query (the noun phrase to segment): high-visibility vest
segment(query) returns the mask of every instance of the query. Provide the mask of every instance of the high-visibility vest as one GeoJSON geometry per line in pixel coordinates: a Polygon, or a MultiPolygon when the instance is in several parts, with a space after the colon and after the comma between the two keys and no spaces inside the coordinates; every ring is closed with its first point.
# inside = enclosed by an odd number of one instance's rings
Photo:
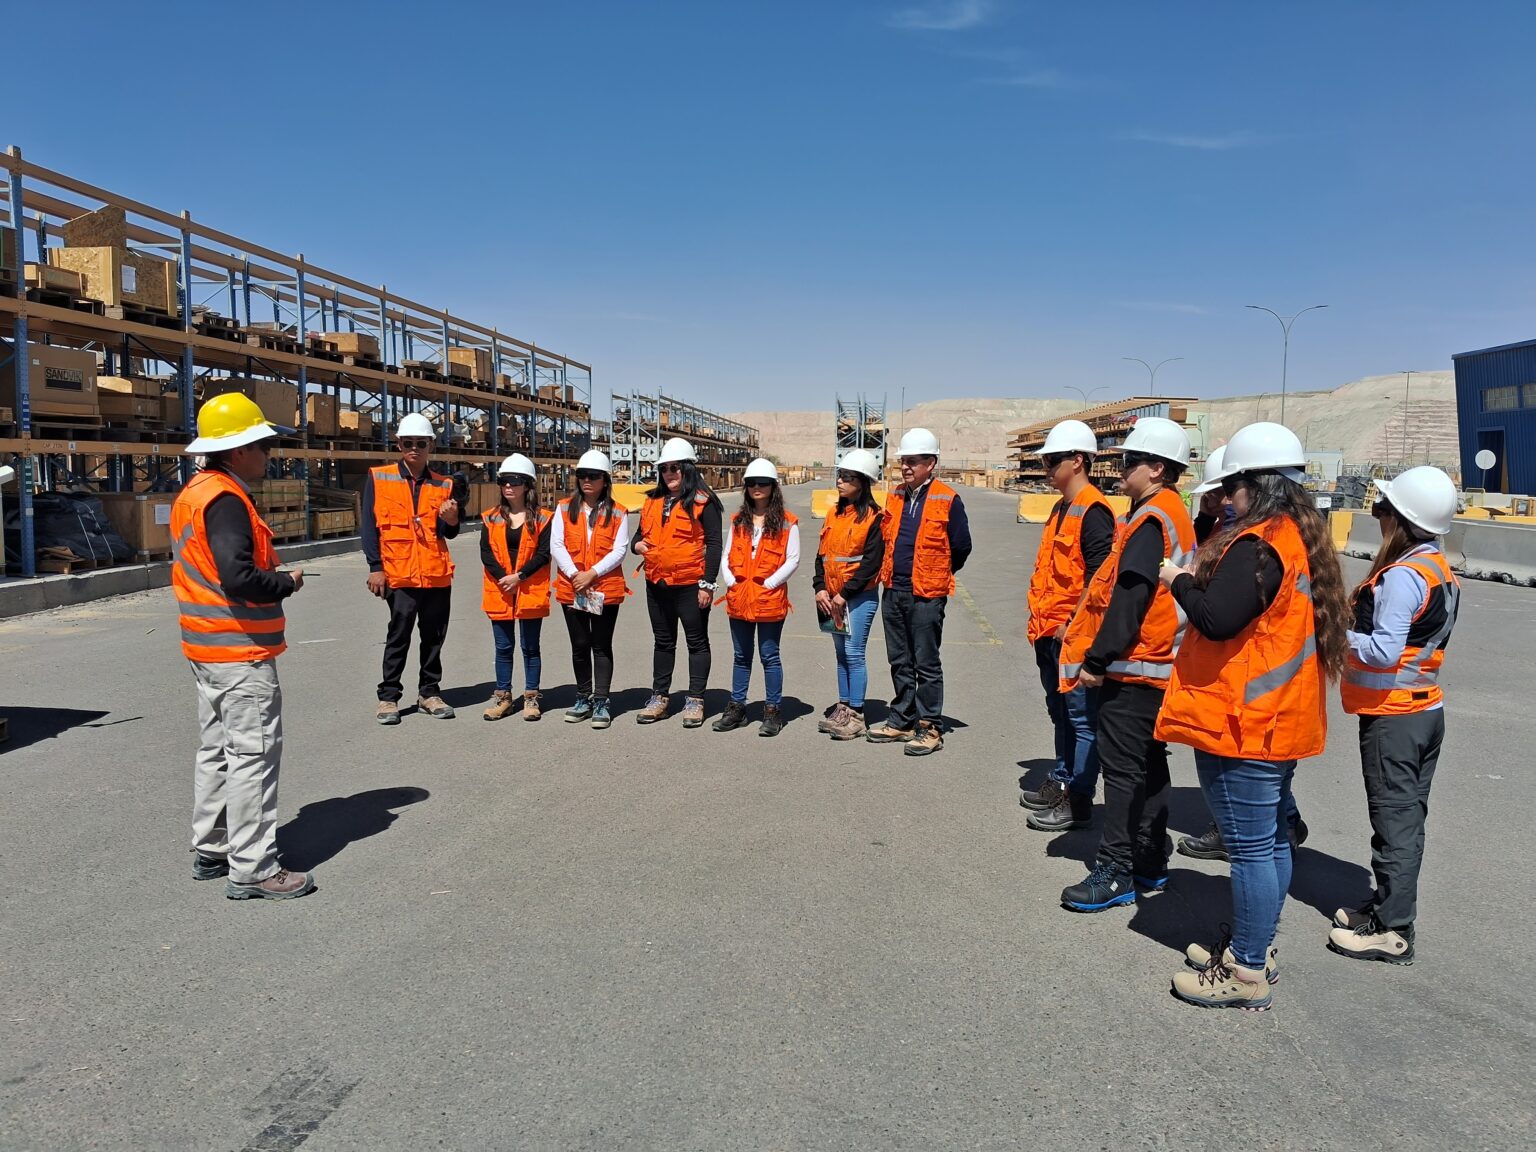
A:
{"type": "MultiPolygon", "coordinates": [[[[548,616],[550,612],[550,564],[546,565],[519,583],[510,600],[488,570],[483,569],[482,608],[491,620],[531,619],[548,616]]],[[[493,552],[502,569],[509,575],[520,570],[535,554],[539,537],[550,520],[550,514],[543,510],[526,520],[520,536],[519,547],[515,561],[509,557],[506,537],[507,517],[499,503],[495,508],[487,510],[481,517],[493,552]]]]}
{"type": "Polygon", "coordinates": [[[173,502],[171,517],[173,547],[172,584],[179,609],[182,651],[189,660],[206,663],[244,663],[273,659],[285,650],[285,614],[280,602],[264,603],[234,599],[223,591],[206,532],[205,513],[214,498],[228,494],[237,497],[244,505],[252,526],[254,565],[262,571],[275,571],[280,561],[272,545],[272,532],[262,519],[242,484],[222,471],[208,470],[196,473],[173,502]]]}
{"type": "Polygon", "coordinates": [[[1054,633],[1071,618],[1085,591],[1087,568],[1081,545],[1083,518],[1091,508],[1101,506],[1114,515],[1101,490],[1089,483],[1070,502],[1064,497],[1048,521],[1040,544],[1028,593],[1027,639],[1031,644],[1054,633]]]}
{"type": "MultiPolygon", "coordinates": [[[[612,550],[620,527],[628,513],[623,506],[614,503],[610,518],[598,517],[592,526],[590,539],[587,534],[587,508],[579,502],[576,522],[572,522],[569,515],[571,500],[560,502],[555,514],[560,520],[559,528],[563,535],[564,545],[578,571],[590,570],[612,550]]],[[[590,590],[603,593],[605,607],[619,603],[630,593],[621,564],[598,578],[590,590]]],[[[557,569],[554,576],[554,593],[557,601],[566,605],[574,603],[575,594],[571,579],[557,569]]]]}
{"type": "Polygon", "coordinates": [[[1373,629],[1375,590],[1385,573],[1393,567],[1407,568],[1418,574],[1428,585],[1424,599],[1410,624],[1407,642],[1395,667],[1381,668],[1363,663],[1351,650],[1342,679],[1341,694],[1345,711],[1355,715],[1402,715],[1426,710],[1441,704],[1444,695],[1438,681],[1447,643],[1454,627],[1459,606],[1460,586],[1443,552],[1436,550],[1410,554],[1383,568],[1372,580],[1362,583],[1354,595],[1355,631],[1368,633],[1373,629]]]}
{"type": "Polygon", "coordinates": [[[1326,743],[1327,717],[1324,677],[1317,654],[1309,558],[1299,530],[1291,517],[1276,516],[1233,537],[1256,536],[1275,551],[1283,568],[1278,593],[1262,614],[1232,640],[1211,640],[1192,629],[1182,643],[1155,730],[1156,738],[1228,758],[1285,761],[1321,754],[1326,743]]]}
{"type": "Polygon", "coordinates": [[[752,622],[772,622],[786,619],[791,607],[786,583],[770,590],[764,587],[764,581],[785,563],[790,533],[798,522],[794,514],[785,510],[784,527],[776,533],[763,532],[754,553],[752,546],[752,526],[737,524],[733,527],[731,548],[727,560],[735,582],[727,592],[726,609],[728,616],[752,622]]]}
{"type": "MultiPolygon", "coordinates": [[[[955,587],[948,530],[953,502],[957,495],[954,489],[940,481],[934,479],[929,484],[920,515],[914,547],[911,578],[913,595],[926,599],[935,599],[953,595],[955,587]]],[[[888,588],[892,584],[894,556],[907,497],[906,487],[899,487],[887,496],[886,509],[889,519],[886,530],[886,548],[879,581],[888,588]]]]}
{"type": "Polygon", "coordinates": [[[420,482],[419,503],[413,505],[411,480],[394,464],[372,468],[370,472],[373,489],[373,510],[379,536],[380,557],[387,582],[393,588],[435,588],[452,586],[454,567],[446,542],[439,537],[437,530],[438,514],[442,504],[452,496],[452,483],[449,478],[425,471],[420,482]]]}
{"type": "Polygon", "coordinates": [[[664,498],[648,496],[641,511],[641,533],[649,547],[644,556],[644,575],[647,582],[677,586],[694,584],[703,579],[705,572],[705,537],[700,517],[709,500],[707,493],[695,493],[692,515],[679,504],[674,506],[670,515],[663,520],[664,498]]]}
{"type": "MultiPolygon", "coordinates": [[[[1062,645],[1060,691],[1075,690],[1084,660],[1098,634],[1117,583],[1120,560],[1127,541],[1149,519],[1157,524],[1162,535],[1164,558],[1183,566],[1195,552],[1194,529],[1187,510],[1175,490],[1162,488],[1119,520],[1111,553],[1096,572],[1070,622],[1062,645]]],[[[1126,682],[1165,686],[1185,631],[1185,616],[1168,590],[1159,581],[1133,647],[1106,665],[1106,677],[1126,682]]]]}
{"type": "Polygon", "coordinates": [[[821,558],[825,590],[832,596],[840,595],[848,580],[853,577],[863,559],[864,550],[872,525],[883,534],[889,526],[889,518],[886,512],[877,506],[870,514],[859,520],[857,510],[850,502],[839,511],[831,510],[825,518],[819,540],[818,551],[821,558]]]}

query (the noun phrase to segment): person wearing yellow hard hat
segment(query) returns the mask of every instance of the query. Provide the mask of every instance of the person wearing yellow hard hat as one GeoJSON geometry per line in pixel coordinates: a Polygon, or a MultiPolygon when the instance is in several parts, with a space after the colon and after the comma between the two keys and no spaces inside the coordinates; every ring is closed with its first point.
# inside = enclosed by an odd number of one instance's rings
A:
{"type": "Polygon", "coordinates": [[[286,648],[283,601],[303,586],[303,572],[280,573],[270,531],[252,502],[248,484],[266,475],[271,439],[277,434],[252,399],[232,392],[209,399],[198,412],[197,436],[184,450],[207,461],[175,499],[170,515],[173,546],[172,585],[178,606],[182,651],[190,663],[197,689],[201,742],[194,769],[193,876],[197,881],[227,877],[226,894],[231,899],[292,899],[314,889],[313,874],[283,869],[276,851],[277,789],[283,740],[282,698],[275,660],[286,648]]]}

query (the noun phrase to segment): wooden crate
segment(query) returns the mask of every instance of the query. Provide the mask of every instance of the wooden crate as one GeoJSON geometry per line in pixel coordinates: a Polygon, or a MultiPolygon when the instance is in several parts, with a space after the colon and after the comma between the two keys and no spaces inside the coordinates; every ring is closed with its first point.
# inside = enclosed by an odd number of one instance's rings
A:
{"type": "Polygon", "coordinates": [[[358,529],[358,514],[350,509],[311,510],[309,517],[309,535],[316,539],[355,534],[358,529]]]}
{"type": "Polygon", "coordinates": [[[128,225],[125,211],[121,206],[108,205],[97,210],[78,217],[62,225],[60,231],[65,245],[71,247],[126,247],[128,240],[128,225]]]}
{"type": "Polygon", "coordinates": [[[159,402],[160,406],[160,419],[167,429],[180,429],[183,422],[182,401],[180,392],[167,392],[161,394],[159,402]]]}
{"type": "Polygon", "coordinates": [[[339,436],[338,411],[339,405],[336,397],[319,394],[310,394],[306,399],[305,415],[310,426],[311,435],[323,438],[335,438],[339,436]]]}
{"type": "Polygon", "coordinates": [[[127,251],[117,246],[49,248],[49,265],[78,272],[82,278],[81,296],[108,305],[142,309],[175,317],[179,315],[176,263],[156,257],[127,251]]]}
{"type": "Polygon", "coordinates": [[[297,389],[295,385],[281,381],[272,381],[238,377],[210,377],[203,382],[201,404],[218,395],[233,392],[245,394],[255,402],[269,422],[280,427],[291,427],[297,410],[297,389]]]}
{"type": "MultiPolygon", "coordinates": [[[[99,413],[96,360],[93,352],[50,345],[28,344],[28,380],[31,412],[35,416],[93,417],[99,413]]],[[[18,408],[15,383],[14,358],[8,358],[0,368],[0,405],[14,409],[18,408]]]]}
{"type": "Polygon", "coordinates": [[[455,377],[470,379],[480,383],[492,383],[494,379],[493,359],[490,350],[478,348],[450,348],[448,355],[448,374],[455,377]]]}
{"type": "Polygon", "coordinates": [[[45,264],[27,263],[24,270],[25,286],[28,290],[37,290],[63,293],[77,297],[82,296],[83,286],[83,278],[80,272],[70,269],[45,264]]]}
{"type": "Polygon", "coordinates": [[[261,510],[261,516],[277,539],[290,539],[302,536],[306,533],[307,523],[306,514],[301,508],[291,510],[261,510]]]}
{"type": "Polygon", "coordinates": [[[0,227],[0,270],[9,271],[15,267],[17,253],[16,248],[17,234],[15,229],[11,227],[0,227]]]}
{"type": "Polygon", "coordinates": [[[122,396],[129,396],[158,400],[161,394],[161,385],[158,379],[139,377],[109,376],[98,376],[97,381],[98,392],[104,395],[109,393],[122,396]]]}
{"type": "Polygon", "coordinates": [[[175,493],[102,493],[97,495],[101,501],[107,518],[122,539],[134,548],[140,559],[169,555],[171,548],[171,507],[175,498],[175,493]]]}
{"type": "Polygon", "coordinates": [[[306,485],[303,479],[274,479],[268,478],[254,482],[249,486],[253,501],[259,509],[302,509],[306,495],[306,485]]]}
{"type": "Polygon", "coordinates": [[[372,413],[344,409],[338,413],[339,436],[350,438],[372,438],[374,434],[374,418],[372,413]]]}
{"type": "Polygon", "coordinates": [[[370,334],[357,332],[329,332],[316,334],[333,343],[339,353],[374,360],[380,359],[380,344],[378,338],[370,334]]]}
{"type": "Polygon", "coordinates": [[[466,500],[466,506],[462,511],[461,520],[465,521],[478,518],[487,510],[496,506],[500,499],[500,489],[498,483],[472,482],[468,486],[468,494],[466,500]]]}
{"type": "Polygon", "coordinates": [[[103,420],[143,422],[148,421],[158,423],[160,419],[160,403],[158,398],[152,399],[137,396],[112,393],[104,393],[98,396],[100,414],[103,420]]]}

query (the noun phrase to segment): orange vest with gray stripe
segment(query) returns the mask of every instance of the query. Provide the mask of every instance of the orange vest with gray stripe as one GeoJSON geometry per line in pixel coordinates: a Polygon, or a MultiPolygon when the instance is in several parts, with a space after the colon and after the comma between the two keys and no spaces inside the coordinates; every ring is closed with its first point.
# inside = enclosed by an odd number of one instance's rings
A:
{"type": "Polygon", "coordinates": [[[205,513],[213,500],[228,493],[244,503],[252,525],[254,565],[263,571],[275,571],[280,560],[272,546],[272,533],[258,513],[245,488],[233,476],[213,470],[198,472],[178,495],[172,507],[171,526],[174,554],[171,582],[178,605],[183,653],[189,660],[204,663],[246,663],[273,659],[285,650],[285,616],[280,602],[260,603],[235,599],[223,591],[206,532],[205,513]]]}
{"type": "Polygon", "coordinates": [[[1443,703],[1443,692],[1438,681],[1447,643],[1456,620],[1459,603],[1460,586],[1443,552],[1437,550],[1406,555],[1355,590],[1355,632],[1369,632],[1373,627],[1375,589],[1386,572],[1395,566],[1411,569],[1426,582],[1426,594],[1409,627],[1408,639],[1395,667],[1381,668],[1363,663],[1351,650],[1341,682],[1342,702],[1347,713],[1365,715],[1403,715],[1427,710],[1443,703]]]}
{"type": "Polygon", "coordinates": [[[1275,600],[1237,636],[1227,641],[1210,640],[1191,629],[1180,649],[1155,730],[1156,738],[1228,758],[1285,761],[1319,755],[1326,743],[1327,715],[1324,678],[1317,655],[1309,560],[1299,530],[1289,517],[1274,517],[1233,537],[1256,536],[1276,552],[1284,570],[1275,600]]]}
{"type": "Polygon", "coordinates": [[[412,503],[412,481],[401,474],[400,466],[392,464],[371,469],[374,517],[378,528],[380,557],[385,577],[391,588],[435,588],[452,586],[454,566],[445,541],[437,534],[439,508],[452,496],[452,480],[428,471],[421,478],[418,502],[412,503]]]}
{"type": "MultiPolygon", "coordinates": [[[[937,479],[930,481],[920,514],[914,545],[911,579],[913,596],[925,599],[938,599],[953,595],[955,590],[948,527],[956,490],[937,479]]],[[[908,496],[906,487],[899,487],[888,495],[886,503],[887,520],[885,553],[879,582],[888,588],[892,586],[895,551],[908,496]]]]}
{"type": "Polygon", "coordinates": [[[1054,635],[1058,628],[1070,620],[1085,591],[1087,567],[1081,545],[1083,518],[1090,508],[1102,506],[1109,510],[1110,505],[1098,488],[1090,482],[1070,501],[1063,500],[1058,514],[1053,514],[1042,537],[1028,593],[1028,611],[1027,639],[1032,644],[1044,637],[1054,635]]]}
{"type": "MultiPolygon", "coordinates": [[[[540,618],[550,615],[551,564],[543,567],[520,583],[510,599],[487,569],[483,571],[482,608],[489,619],[499,621],[540,618]]],[[[493,553],[504,571],[510,575],[519,571],[534,556],[541,534],[550,522],[551,514],[541,509],[525,520],[516,557],[510,556],[507,544],[507,515],[502,504],[483,512],[482,521],[493,553]]]]}

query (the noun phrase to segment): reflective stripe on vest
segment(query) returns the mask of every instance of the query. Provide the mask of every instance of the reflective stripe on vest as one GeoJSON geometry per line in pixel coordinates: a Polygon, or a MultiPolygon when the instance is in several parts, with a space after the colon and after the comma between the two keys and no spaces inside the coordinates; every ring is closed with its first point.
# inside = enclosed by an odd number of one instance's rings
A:
{"type": "MultiPolygon", "coordinates": [[[[913,596],[925,599],[937,599],[952,595],[955,588],[947,526],[952,503],[958,495],[954,489],[938,480],[930,480],[919,517],[913,547],[911,580],[913,596]]],[[[879,582],[888,587],[892,586],[894,573],[894,555],[900,532],[900,520],[906,516],[907,501],[904,489],[897,489],[888,496],[886,510],[890,520],[879,582]]]]}
{"type": "Polygon", "coordinates": [[[1108,502],[1094,485],[1087,483],[1059,514],[1053,509],[1041,538],[1027,594],[1028,619],[1026,637],[1031,644],[1051,635],[1070,620],[1081,599],[1087,583],[1087,566],[1082,547],[1082,523],[1088,509],[1101,506],[1114,518],[1108,502]]]}
{"type": "Polygon", "coordinates": [[[863,547],[872,526],[884,534],[888,513],[876,506],[868,517],[860,521],[852,505],[846,505],[840,513],[834,508],[825,519],[818,543],[818,551],[822,560],[822,575],[826,591],[833,596],[840,594],[863,560],[863,552],[854,550],[863,547]]]}
{"type": "Polygon", "coordinates": [[[1417,624],[1433,602],[1436,590],[1440,588],[1446,618],[1419,646],[1405,644],[1396,669],[1378,669],[1364,663],[1351,651],[1342,677],[1341,694],[1346,711],[1356,715],[1400,715],[1426,710],[1441,703],[1444,695],[1439,685],[1439,672],[1444,660],[1444,649],[1457,620],[1461,588],[1441,551],[1412,552],[1385,568],[1375,577],[1376,583],[1393,567],[1406,567],[1417,573],[1426,584],[1424,600],[1412,619],[1417,624]]]}
{"type": "MultiPolygon", "coordinates": [[[[491,620],[533,619],[547,616],[550,612],[550,565],[546,565],[519,583],[510,600],[497,581],[482,566],[482,609],[491,620]]],[[[535,515],[527,517],[519,539],[519,549],[516,557],[509,556],[506,535],[507,520],[499,505],[482,513],[483,530],[495,556],[505,572],[510,574],[521,570],[537,550],[538,542],[551,518],[549,513],[541,509],[535,515]]]]}
{"type": "Polygon", "coordinates": [[[369,470],[373,488],[373,512],[379,539],[380,560],[387,581],[392,587],[413,588],[431,588],[452,586],[454,566],[445,541],[437,534],[438,509],[452,494],[452,480],[428,471],[424,472],[413,498],[414,481],[400,474],[400,465],[385,465],[369,470]]]}

